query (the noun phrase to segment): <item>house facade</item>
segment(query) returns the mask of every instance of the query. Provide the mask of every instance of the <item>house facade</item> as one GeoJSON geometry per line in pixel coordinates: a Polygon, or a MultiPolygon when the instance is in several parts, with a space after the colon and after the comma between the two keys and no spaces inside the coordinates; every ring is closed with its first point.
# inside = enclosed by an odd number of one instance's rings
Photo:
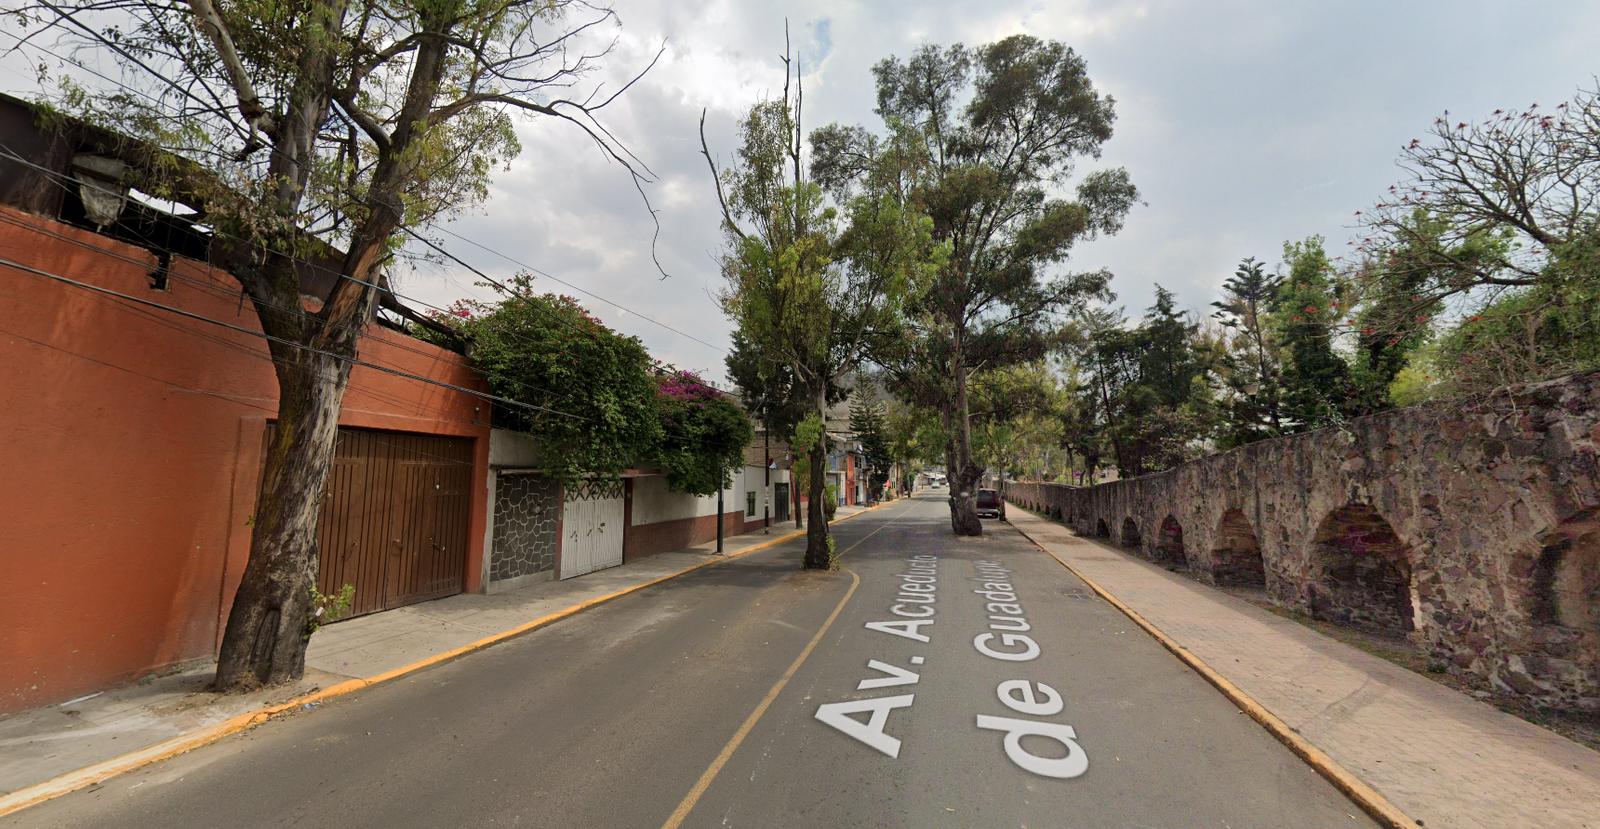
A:
{"type": "MultiPolygon", "coordinates": [[[[718,496],[696,496],[672,491],[660,471],[647,468],[627,469],[618,481],[575,481],[564,485],[540,473],[535,443],[526,435],[496,428],[491,434],[490,472],[485,484],[487,509],[481,566],[482,582],[490,593],[544,581],[569,578],[669,551],[681,550],[715,540],[719,521],[718,496]]],[[[788,517],[788,510],[774,511],[774,496],[787,497],[789,471],[764,466],[759,440],[746,451],[746,464],[733,471],[730,485],[722,492],[720,518],[725,537],[762,529],[771,516],[788,517]]]]}
{"type": "MultiPolygon", "coordinates": [[[[0,438],[8,474],[0,477],[0,501],[7,515],[0,541],[0,603],[8,610],[0,634],[0,711],[20,709],[85,693],[172,665],[213,656],[246,558],[266,442],[277,410],[277,380],[254,313],[231,276],[201,262],[125,243],[54,218],[0,205],[0,438]],[[150,274],[165,270],[165,283],[157,287],[150,274]]],[[[480,541],[489,429],[488,403],[469,394],[357,364],[352,370],[320,524],[322,590],[335,593],[345,582],[356,586],[355,613],[365,613],[479,588],[480,541]]],[[[362,335],[360,358],[368,364],[467,389],[483,389],[483,381],[460,356],[374,324],[362,335]]]]}
{"type": "MultiPolygon", "coordinates": [[[[121,192],[108,200],[82,177],[106,138],[81,125],[46,132],[28,104],[0,95],[0,140],[22,160],[0,156],[0,469],[0,608],[0,714],[51,703],[215,656],[248,553],[265,452],[278,410],[277,380],[255,310],[233,277],[205,261],[210,237],[192,223],[121,192]]],[[[342,407],[335,451],[318,514],[318,589],[329,596],[353,586],[352,615],[374,613],[455,594],[501,590],[584,573],[713,540],[789,518],[789,470],[758,437],[719,500],[671,492],[656,469],[629,469],[621,479],[561,485],[541,474],[536,449],[527,435],[492,428],[486,378],[461,355],[408,335],[388,317],[415,315],[386,290],[379,295],[385,313],[363,330],[342,407]]],[[[300,262],[302,304],[312,310],[338,275],[328,263],[300,262]]]]}

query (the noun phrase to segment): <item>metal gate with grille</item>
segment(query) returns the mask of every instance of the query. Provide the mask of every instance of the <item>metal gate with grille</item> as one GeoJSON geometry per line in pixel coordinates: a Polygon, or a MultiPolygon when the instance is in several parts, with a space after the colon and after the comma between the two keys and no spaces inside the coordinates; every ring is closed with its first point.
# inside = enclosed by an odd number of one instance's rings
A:
{"type": "Polygon", "coordinates": [[[318,590],[333,596],[347,583],[355,588],[350,617],[460,593],[464,588],[473,459],[472,440],[341,427],[321,504],[317,534],[319,549],[318,590]]]}
{"type": "Polygon", "coordinates": [[[774,524],[788,521],[790,517],[790,486],[786,483],[778,483],[774,485],[773,503],[773,513],[772,520],[774,524]]]}
{"type": "Polygon", "coordinates": [[[563,512],[559,578],[564,579],[601,569],[620,565],[623,561],[624,505],[622,481],[587,481],[573,483],[565,492],[563,512]]]}

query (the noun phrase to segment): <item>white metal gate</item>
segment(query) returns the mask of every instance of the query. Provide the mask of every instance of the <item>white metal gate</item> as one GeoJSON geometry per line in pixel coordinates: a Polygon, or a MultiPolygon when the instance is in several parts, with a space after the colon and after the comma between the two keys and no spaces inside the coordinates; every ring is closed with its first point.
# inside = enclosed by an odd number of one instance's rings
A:
{"type": "Polygon", "coordinates": [[[623,485],[621,481],[596,481],[589,480],[574,483],[566,489],[564,499],[559,578],[565,579],[597,570],[620,565],[623,561],[624,525],[623,485]]]}

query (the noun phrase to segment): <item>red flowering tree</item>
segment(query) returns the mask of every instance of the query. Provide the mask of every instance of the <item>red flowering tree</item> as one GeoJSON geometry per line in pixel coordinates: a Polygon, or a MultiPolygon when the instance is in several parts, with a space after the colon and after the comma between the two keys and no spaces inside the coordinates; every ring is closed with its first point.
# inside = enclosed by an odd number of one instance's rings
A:
{"type": "Polygon", "coordinates": [[[706,384],[693,372],[675,371],[658,380],[657,395],[662,436],[655,460],[666,473],[669,486],[672,490],[699,495],[711,495],[729,484],[731,471],[743,463],[743,452],[753,436],[753,427],[745,412],[728,396],[706,384]]]}

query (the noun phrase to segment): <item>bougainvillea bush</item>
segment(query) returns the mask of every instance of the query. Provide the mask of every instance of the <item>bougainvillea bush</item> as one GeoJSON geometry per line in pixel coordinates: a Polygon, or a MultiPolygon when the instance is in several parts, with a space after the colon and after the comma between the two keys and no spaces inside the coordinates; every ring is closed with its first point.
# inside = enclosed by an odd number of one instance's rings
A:
{"type": "Polygon", "coordinates": [[[651,357],[637,338],[621,335],[604,325],[570,297],[535,293],[531,278],[522,274],[509,281],[510,292],[500,303],[459,302],[433,319],[456,330],[467,344],[471,361],[487,375],[492,392],[522,405],[494,405],[494,425],[530,433],[537,441],[540,467],[548,474],[565,481],[585,477],[615,477],[653,455],[663,438],[657,407],[657,390],[651,357]]]}
{"type": "Polygon", "coordinates": [[[680,371],[667,374],[658,381],[657,398],[662,436],[655,462],[666,472],[669,487],[675,491],[710,496],[729,483],[731,471],[743,464],[743,452],[753,435],[753,428],[745,412],[729,397],[706,384],[693,372],[680,371]]]}

